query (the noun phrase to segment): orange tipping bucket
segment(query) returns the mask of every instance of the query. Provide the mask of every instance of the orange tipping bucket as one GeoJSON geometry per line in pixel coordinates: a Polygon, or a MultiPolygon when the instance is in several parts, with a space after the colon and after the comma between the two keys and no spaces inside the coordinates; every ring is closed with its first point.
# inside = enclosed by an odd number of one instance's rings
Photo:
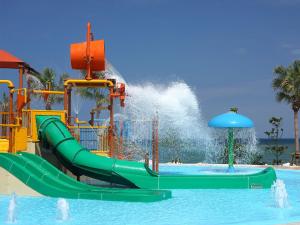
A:
{"type": "MultiPolygon", "coordinates": [[[[89,51],[91,61],[90,62],[90,67],[91,71],[104,71],[105,69],[105,49],[104,40],[97,40],[95,41],[91,41],[90,44],[90,53],[89,51]]],[[[70,50],[71,60],[71,65],[73,69],[86,70],[88,65],[87,60],[88,56],[87,55],[87,43],[85,42],[80,42],[82,43],[77,43],[71,44],[70,50]]]]}

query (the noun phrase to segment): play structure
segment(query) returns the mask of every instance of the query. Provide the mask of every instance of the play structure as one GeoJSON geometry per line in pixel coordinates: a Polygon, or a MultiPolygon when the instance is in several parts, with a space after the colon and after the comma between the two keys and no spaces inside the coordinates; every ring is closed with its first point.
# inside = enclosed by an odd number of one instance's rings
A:
{"type": "Polygon", "coordinates": [[[228,143],[228,172],[234,172],[234,165],[233,167],[234,161],[234,129],[239,128],[244,128],[242,129],[248,128],[252,128],[253,126],[253,121],[248,118],[233,111],[229,111],[229,112],[219,115],[213,118],[209,121],[208,126],[216,128],[228,129],[228,139],[227,137],[228,143]]]}
{"type": "Polygon", "coordinates": [[[4,169],[0,171],[1,180],[6,180],[5,184],[7,188],[6,192],[19,192],[19,188],[24,190],[24,185],[28,187],[27,193],[56,197],[148,202],[167,199],[171,197],[171,192],[163,189],[197,189],[204,188],[208,189],[227,188],[270,188],[276,177],[274,169],[268,168],[254,174],[190,175],[161,175],[158,171],[159,162],[158,117],[152,122],[152,170],[147,159],[143,162],[124,160],[123,133],[119,131],[124,126],[115,124],[114,117],[114,107],[118,101],[121,107],[125,107],[126,92],[124,83],[119,83],[116,79],[99,78],[95,72],[105,70],[105,49],[103,40],[93,40],[90,23],[88,25],[86,42],[72,44],[70,49],[72,69],[85,70],[85,78],[79,79],[68,78],[64,81],[63,90],[51,90],[51,86],[41,90],[32,89],[29,81],[24,88],[23,81],[24,73],[30,74],[38,73],[26,63],[5,51],[0,50],[0,68],[19,69],[19,86],[17,87],[9,80],[0,80],[0,84],[6,84],[8,88],[9,98],[7,111],[1,112],[0,166],[4,169]],[[94,117],[95,111],[90,111],[90,121],[81,121],[77,115],[72,115],[72,92],[73,88],[87,88],[104,89],[108,91],[106,105],[101,106],[100,111],[106,111],[109,116],[109,123],[99,124],[94,117]],[[51,95],[63,95],[64,110],[49,110],[31,109],[30,104],[33,94],[40,95],[46,100],[51,95]],[[96,147],[90,148],[83,146],[83,131],[88,129],[99,130],[103,131],[98,138],[96,147]],[[82,176],[88,177],[114,184],[121,185],[122,188],[110,187],[105,188],[88,185],[79,181],[82,176]],[[14,178],[15,186],[9,183],[14,178]],[[16,105],[14,98],[16,94],[16,105]]]}

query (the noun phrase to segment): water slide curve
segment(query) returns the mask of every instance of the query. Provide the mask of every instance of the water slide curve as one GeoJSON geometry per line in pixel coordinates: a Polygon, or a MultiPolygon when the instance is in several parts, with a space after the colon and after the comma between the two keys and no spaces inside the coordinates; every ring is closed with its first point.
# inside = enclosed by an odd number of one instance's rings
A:
{"type": "Polygon", "coordinates": [[[221,188],[236,189],[259,188],[270,188],[273,183],[276,179],[276,173],[272,167],[267,168],[257,173],[251,174],[196,175],[161,175],[154,172],[147,166],[144,163],[131,161],[121,160],[96,155],[91,153],[85,148],[81,146],[71,134],[65,125],[57,116],[36,116],[39,138],[42,143],[52,149],[57,158],[73,173],[77,175],[85,175],[97,179],[118,184],[125,185],[129,187],[145,189],[216,189],[221,188]]]}
{"type": "Polygon", "coordinates": [[[25,184],[42,195],[53,197],[58,197],[78,199],[94,199],[98,200],[121,201],[144,202],[153,202],[171,198],[171,191],[154,190],[132,189],[101,188],[79,182],[65,174],[44,159],[36,155],[23,152],[19,152],[18,154],[0,153],[0,166],[16,177],[25,184]]]}

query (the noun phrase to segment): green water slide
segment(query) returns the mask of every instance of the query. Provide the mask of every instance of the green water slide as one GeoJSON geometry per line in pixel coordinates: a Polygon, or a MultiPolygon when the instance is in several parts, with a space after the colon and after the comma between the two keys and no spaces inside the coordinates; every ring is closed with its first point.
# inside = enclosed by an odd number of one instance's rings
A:
{"type": "Polygon", "coordinates": [[[169,191],[152,190],[132,189],[101,188],[81,183],[66,175],[42,158],[36,155],[21,152],[17,154],[0,153],[0,166],[5,169],[20,180],[29,187],[43,195],[53,197],[59,197],[81,199],[94,199],[99,200],[122,201],[145,202],[149,202],[158,201],[171,198],[171,192],[169,191]]]}
{"type": "Polygon", "coordinates": [[[51,116],[37,116],[36,119],[38,127],[39,137],[43,144],[52,149],[59,160],[71,171],[77,175],[86,175],[97,179],[128,186],[146,189],[209,189],[226,188],[230,189],[263,188],[270,188],[273,183],[276,179],[276,174],[273,168],[269,167],[255,174],[209,175],[160,175],[154,172],[143,163],[116,159],[96,155],[91,153],[79,144],[76,140],[70,133],[65,125],[59,118],[51,116]]]}

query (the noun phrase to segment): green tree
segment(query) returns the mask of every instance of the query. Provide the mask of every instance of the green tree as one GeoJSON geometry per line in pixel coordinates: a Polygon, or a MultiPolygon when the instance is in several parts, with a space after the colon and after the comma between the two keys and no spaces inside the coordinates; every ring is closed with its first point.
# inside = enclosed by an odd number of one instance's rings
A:
{"type": "Polygon", "coordinates": [[[282,145],[281,146],[279,141],[283,134],[282,121],[282,117],[273,117],[269,119],[269,123],[272,125],[271,130],[263,132],[268,136],[268,138],[272,140],[272,143],[267,146],[266,149],[266,150],[270,151],[275,155],[275,159],[273,160],[273,164],[277,164],[278,165],[283,161],[278,158],[287,150],[287,146],[282,145]]]}
{"type": "Polygon", "coordinates": [[[231,107],[229,111],[237,113],[238,111],[238,107],[231,107]]]}
{"type": "MultiPolygon", "coordinates": [[[[34,76],[38,78],[44,89],[59,91],[61,91],[64,89],[63,84],[64,79],[68,78],[70,76],[66,73],[63,73],[59,78],[59,82],[57,82],[57,77],[56,73],[53,69],[49,68],[45,68],[42,73],[37,73],[33,74],[34,76]]],[[[41,99],[44,101],[46,110],[51,110],[54,103],[60,103],[64,100],[62,95],[51,94],[46,97],[44,96],[46,95],[37,94],[33,94],[33,97],[41,99]]],[[[33,82],[30,87],[33,88],[37,88],[33,82]]]]}
{"type": "Polygon", "coordinates": [[[299,156],[299,139],[298,118],[298,114],[300,107],[300,60],[297,60],[287,67],[279,66],[274,69],[274,72],[276,76],[271,84],[276,92],[276,98],[279,102],[283,101],[289,104],[293,110],[294,116],[294,127],[295,149],[295,154],[299,156]]]}
{"type": "MultiPolygon", "coordinates": [[[[93,109],[94,112],[96,112],[96,116],[99,117],[102,107],[103,103],[107,103],[107,101],[108,101],[103,92],[103,89],[99,88],[91,87],[86,87],[84,88],[78,88],[76,92],[81,96],[84,98],[89,99],[93,101],[95,101],[95,106],[93,109]]],[[[105,77],[105,73],[103,72],[94,72],[95,77],[98,79],[104,79],[105,77]]],[[[81,77],[84,78],[86,73],[83,69],[81,72],[81,77]]]]}

